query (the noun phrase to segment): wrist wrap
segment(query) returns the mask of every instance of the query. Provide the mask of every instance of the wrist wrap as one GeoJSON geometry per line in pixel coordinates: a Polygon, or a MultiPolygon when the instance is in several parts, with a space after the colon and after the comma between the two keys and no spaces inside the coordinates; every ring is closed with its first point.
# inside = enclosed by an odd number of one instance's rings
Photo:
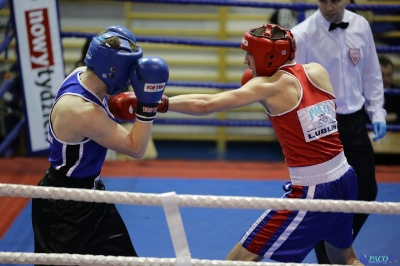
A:
{"type": "Polygon", "coordinates": [[[138,101],[137,105],[136,114],[136,118],[141,121],[144,122],[152,122],[154,119],[157,113],[157,108],[158,102],[152,103],[143,103],[138,101]]]}

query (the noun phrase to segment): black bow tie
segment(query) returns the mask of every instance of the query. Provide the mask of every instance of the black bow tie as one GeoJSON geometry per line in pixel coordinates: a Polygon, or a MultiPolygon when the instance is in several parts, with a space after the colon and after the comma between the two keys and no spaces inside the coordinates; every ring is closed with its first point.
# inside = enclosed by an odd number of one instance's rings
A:
{"type": "Polygon", "coordinates": [[[339,23],[331,23],[329,29],[329,31],[331,31],[339,27],[339,28],[346,29],[349,25],[349,23],[347,22],[341,22],[339,23]]]}

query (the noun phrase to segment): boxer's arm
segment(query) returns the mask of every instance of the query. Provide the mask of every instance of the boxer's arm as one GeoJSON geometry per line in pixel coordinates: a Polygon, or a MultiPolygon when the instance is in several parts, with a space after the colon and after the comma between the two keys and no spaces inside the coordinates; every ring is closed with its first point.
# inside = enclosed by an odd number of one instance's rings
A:
{"type": "Polygon", "coordinates": [[[92,116],[88,118],[88,124],[89,124],[87,136],[94,141],[107,148],[134,158],[140,158],[145,154],[148,143],[151,137],[152,123],[142,123],[135,121],[132,125],[131,131],[129,131],[119,124],[110,119],[103,110],[103,116],[98,115],[92,116]]]}
{"type": "Polygon", "coordinates": [[[68,142],[78,142],[88,138],[102,146],[128,155],[135,158],[139,158],[143,156],[146,150],[151,134],[152,123],[135,123],[132,133],[127,131],[125,128],[112,120],[104,109],[94,103],[86,101],[80,97],[70,95],[62,96],[56,104],[52,114],[52,123],[53,129],[56,135],[60,140],[68,142]]]}
{"type": "Polygon", "coordinates": [[[264,83],[259,82],[253,83],[249,85],[248,82],[253,79],[253,75],[251,69],[246,69],[243,74],[241,80],[242,87],[238,89],[215,94],[191,94],[175,96],[169,98],[169,111],[177,112],[192,115],[196,115],[200,116],[209,114],[214,112],[223,111],[243,106],[264,100],[267,96],[264,92],[269,90],[268,87],[268,83],[262,82],[264,83]]]}
{"type": "Polygon", "coordinates": [[[169,111],[171,111],[191,115],[201,116],[210,114],[216,112],[226,111],[232,109],[263,101],[268,97],[265,92],[268,91],[268,85],[255,81],[255,80],[260,78],[254,78],[254,82],[249,82],[240,88],[215,94],[191,94],[175,96],[169,98],[169,111]]]}
{"type": "MultiPolygon", "coordinates": [[[[87,136],[102,145],[108,148],[135,158],[139,158],[143,156],[147,148],[151,135],[152,124],[155,114],[154,110],[157,106],[159,101],[162,97],[165,85],[168,79],[168,68],[162,59],[153,57],[147,58],[139,59],[136,67],[132,70],[130,80],[135,93],[128,94],[128,98],[124,95],[120,96],[123,100],[127,100],[128,104],[125,103],[121,104],[119,99],[117,106],[122,107],[123,111],[127,111],[131,105],[137,104],[136,109],[136,120],[133,124],[132,128],[129,132],[123,127],[109,118],[104,112],[90,115],[86,119],[89,129],[85,129],[87,136]]],[[[115,99],[110,98],[111,105],[115,99]]],[[[123,116],[129,116],[125,112],[123,116]]]]}
{"type": "Polygon", "coordinates": [[[255,103],[259,103],[267,109],[267,104],[276,109],[288,110],[290,103],[284,100],[288,98],[289,90],[298,85],[296,79],[282,72],[278,72],[270,77],[253,77],[250,68],[243,73],[241,82],[244,84],[238,89],[229,90],[215,94],[190,94],[175,96],[169,98],[169,111],[198,116],[206,115],[211,113],[225,111],[255,103]]]}
{"type": "Polygon", "coordinates": [[[223,93],[211,94],[192,94],[175,96],[169,98],[169,111],[172,111],[185,114],[199,116],[207,115],[216,112],[229,110],[238,107],[243,106],[240,104],[241,100],[237,93],[227,92],[221,92],[223,93]]]}

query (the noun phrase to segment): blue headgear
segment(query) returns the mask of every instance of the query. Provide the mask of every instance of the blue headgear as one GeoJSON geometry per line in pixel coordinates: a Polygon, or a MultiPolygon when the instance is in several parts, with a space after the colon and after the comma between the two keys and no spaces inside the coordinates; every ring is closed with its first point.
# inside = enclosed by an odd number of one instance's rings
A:
{"type": "Polygon", "coordinates": [[[107,93],[112,95],[124,90],[129,81],[130,71],[132,67],[136,64],[137,60],[143,57],[143,51],[138,45],[136,51],[130,48],[129,42],[136,43],[136,39],[132,33],[126,28],[122,26],[110,26],[107,31],[93,38],[90,44],[84,61],[89,69],[91,69],[106,85],[108,89],[107,93]],[[117,50],[105,44],[105,40],[114,36],[119,37],[120,42],[120,46],[117,50]]]}
{"type": "Polygon", "coordinates": [[[135,43],[136,43],[136,39],[132,32],[127,28],[123,26],[119,25],[112,25],[107,28],[106,31],[110,31],[118,33],[133,41],[135,43]]]}

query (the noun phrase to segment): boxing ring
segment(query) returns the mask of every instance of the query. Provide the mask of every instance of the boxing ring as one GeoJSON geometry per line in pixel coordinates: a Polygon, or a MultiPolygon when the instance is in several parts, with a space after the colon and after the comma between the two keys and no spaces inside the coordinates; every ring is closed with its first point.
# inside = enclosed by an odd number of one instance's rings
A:
{"type": "MultiPolygon", "coordinates": [[[[0,252],[0,261],[14,264],[21,263],[61,264],[66,265],[88,265],[92,264],[99,265],[254,265],[254,263],[218,261],[191,259],[188,245],[178,207],[226,208],[241,209],[289,209],[329,212],[342,212],[386,214],[400,215],[400,203],[390,202],[369,202],[326,200],[299,200],[250,197],[217,196],[197,195],[178,195],[174,192],[158,194],[102,191],[90,191],[78,189],[73,189],[29,186],[8,184],[0,184],[0,195],[5,196],[37,198],[45,198],[94,202],[100,202],[126,204],[134,204],[154,206],[163,206],[177,259],[141,258],[127,258],[121,257],[80,255],[72,254],[68,255],[62,254],[40,254],[0,252]]],[[[272,265],[272,263],[259,263],[256,265],[272,265]]],[[[273,263],[273,265],[284,265],[281,263],[273,263]]]]}
{"type": "MultiPolygon", "coordinates": [[[[22,252],[0,252],[0,263],[17,264],[27,264],[38,263],[48,265],[178,265],[287,265],[283,263],[254,262],[237,262],[210,260],[202,260],[191,258],[190,252],[180,214],[179,208],[184,207],[247,209],[255,209],[259,210],[272,209],[302,210],[328,212],[346,212],[400,215],[400,202],[381,202],[298,200],[252,197],[216,196],[188,195],[179,195],[173,192],[160,194],[100,191],[86,191],[74,189],[5,184],[0,184],[0,196],[31,198],[44,198],[125,204],[155,206],[163,206],[174,249],[177,258],[135,258],[70,254],[38,254],[22,252]]],[[[175,125],[231,127],[271,127],[270,121],[261,120],[205,119],[176,119],[158,118],[154,120],[154,125],[175,125]]],[[[138,2],[188,5],[192,4],[265,8],[288,8],[297,10],[301,13],[309,9],[315,9],[317,5],[299,4],[286,4],[255,2],[231,1],[194,1],[164,0],[137,1],[133,0],[130,2],[138,2]]],[[[240,48],[240,42],[232,41],[200,40],[191,39],[143,37],[137,36],[138,43],[154,43],[180,45],[240,48]]],[[[170,80],[167,85],[176,87],[207,88],[225,90],[240,88],[240,84],[234,83],[223,83],[177,82],[170,80]]],[[[349,5],[349,10],[400,10],[400,5],[349,5]]],[[[16,137],[26,121],[23,116],[10,134],[0,145],[0,155],[16,137]]],[[[91,38],[95,34],[72,32],[60,32],[61,38],[91,38]]],[[[377,47],[378,53],[400,53],[400,46],[392,47],[377,47]]],[[[0,46],[0,52],[4,52],[14,38],[6,32],[6,36],[0,46]]],[[[6,80],[0,89],[0,98],[10,89],[11,83],[6,80]]],[[[400,125],[388,125],[386,130],[395,132],[400,131],[400,125]]],[[[400,89],[385,90],[385,94],[392,95],[400,95],[400,89]]],[[[7,1],[0,1],[0,9],[5,6],[7,1]]],[[[367,125],[371,131],[371,125],[367,125]]]]}

